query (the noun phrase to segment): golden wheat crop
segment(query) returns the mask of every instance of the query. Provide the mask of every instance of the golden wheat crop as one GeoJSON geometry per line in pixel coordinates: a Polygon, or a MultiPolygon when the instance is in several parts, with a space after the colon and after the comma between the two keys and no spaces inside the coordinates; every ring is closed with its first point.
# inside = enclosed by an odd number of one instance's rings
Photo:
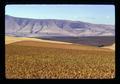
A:
{"type": "Polygon", "coordinates": [[[92,50],[87,50],[87,48],[83,50],[70,49],[58,48],[47,47],[37,46],[39,47],[33,46],[27,46],[23,45],[9,44],[10,45],[6,45],[5,50],[5,68],[6,78],[19,79],[44,79],[42,78],[51,79],[90,79],[88,78],[93,79],[99,78],[97,79],[103,79],[114,78],[115,76],[115,52],[113,51],[108,51],[92,50]]]}

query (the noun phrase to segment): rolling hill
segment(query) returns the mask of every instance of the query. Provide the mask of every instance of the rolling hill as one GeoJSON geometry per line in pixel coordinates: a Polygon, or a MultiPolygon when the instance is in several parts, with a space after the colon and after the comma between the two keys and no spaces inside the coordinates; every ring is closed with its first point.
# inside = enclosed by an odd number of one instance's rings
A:
{"type": "Polygon", "coordinates": [[[14,43],[14,45],[17,41],[17,44],[29,46],[31,45],[32,46],[37,46],[35,47],[40,46],[51,47],[55,48],[53,47],[58,48],[64,48],[79,49],[83,49],[87,47],[89,51],[89,48],[91,50],[95,49],[99,50],[103,50],[101,49],[103,48],[107,48],[107,49],[103,49],[104,50],[111,49],[111,47],[106,47],[108,46],[104,47],[100,48],[101,47],[90,46],[81,44],[77,44],[66,42],[58,41],[46,40],[33,38],[21,37],[15,37],[9,36],[5,36],[5,44],[9,44],[14,43]],[[68,46],[69,43],[69,48],[68,46]],[[25,44],[24,42],[25,40],[25,44]]]}
{"type": "Polygon", "coordinates": [[[35,41],[31,40],[21,40],[23,41],[18,41],[10,43],[5,45],[5,68],[6,78],[11,79],[107,79],[111,78],[110,79],[115,77],[115,52],[112,50],[104,48],[100,48],[91,46],[89,46],[74,44],[55,43],[35,41]]]}
{"type": "Polygon", "coordinates": [[[115,43],[109,46],[105,46],[102,48],[108,48],[114,50],[115,50],[115,43]]]}
{"type": "Polygon", "coordinates": [[[62,20],[50,19],[36,19],[24,18],[12,17],[14,16],[5,15],[5,34],[8,35],[15,36],[32,37],[46,37],[59,36],[57,37],[64,36],[80,37],[87,36],[114,36],[115,34],[115,26],[113,25],[98,24],[94,24],[80,21],[62,20]]]}
{"type": "Polygon", "coordinates": [[[79,21],[64,20],[48,19],[40,19],[22,18],[5,15],[5,72],[6,78],[11,79],[42,79],[46,78],[47,79],[69,79],[67,78],[74,79],[103,79],[114,78],[115,76],[115,43],[114,39],[115,33],[115,29],[114,25],[96,24],[79,21]],[[113,44],[112,46],[110,45],[113,44]]]}
{"type": "Polygon", "coordinates": [[[56,41],[45,40],[33,38],[21,37],[7,36],[5,36],[5,44],[8,44],[21,41],[35,41],[42,42],[55,43],[68,44],[73,44],[71,43],[66,42],[56,41]]]}

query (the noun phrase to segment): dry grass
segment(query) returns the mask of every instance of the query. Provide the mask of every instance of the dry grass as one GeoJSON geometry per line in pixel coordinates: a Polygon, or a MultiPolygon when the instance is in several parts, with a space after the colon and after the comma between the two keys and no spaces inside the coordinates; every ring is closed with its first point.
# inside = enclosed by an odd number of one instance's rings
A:
{"type": "Polygon", "coordinates": [[[111,50],[102,49],[88,46],[78,45],[71,44],[71,45],[49,43],[39,42],[27,41],[23,41],[25,42],[19,42],[6,45],[6,61],[5,59],[6,65],[5,64],[6,70],[6,78],[10,78],[14,79],[18,78],[19,79],[37,79],[48,78],[48,79],[52,78],[61,79],[67,78],[78,79],[76,78],[85,79],[93,79],[100,78],[98,79],[109,78],[114,78],[115,76],[115,52],[111,50]]]}
{"type": "Polygon", "coordinates": [[[45,42],[52,43],[65,44],[73,44],[71,43],[65,42],[55,41],[45,40],[33,38],[21,37],[17,37],[9,36],[5,36],[5,44],[8,44],[16,42],[24,41],[28,40],[26,41],[32,41],[45,42]]]}
{"type": "Polygon", "coordinates": [[[44,42],[34,41],[24,40],[26,41],[15,42],[10,44],[25,46],[28,46],[41,47],[56,48],[69,49],[82,50],[90,50],[103,51],[109,51],[107,52],[114,51],[110,49],[98,48],[100,47],[89,46],[78,44],[64,44],[60,43],[62,44],[54,43],[44,42]]]}
{"type": "Polygon", "coordinates": [[[105,48],[115,50],[115,43],[110,46],[106,46],[101,48],[105,48]]]}

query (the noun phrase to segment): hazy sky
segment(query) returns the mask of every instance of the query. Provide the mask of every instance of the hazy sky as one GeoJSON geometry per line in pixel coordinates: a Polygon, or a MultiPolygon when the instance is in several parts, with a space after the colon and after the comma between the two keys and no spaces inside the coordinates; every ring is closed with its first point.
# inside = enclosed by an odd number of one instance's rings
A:
{"type": "Polygon", "coordinates": [[[80,21],[95,23],[102,24],[110,24],[114,25],[115,23],[115,9],[114,5],[6,5],[5,12],[5,14],[17,17],[33,18],[42,19],[60,19],[80,21]]]}

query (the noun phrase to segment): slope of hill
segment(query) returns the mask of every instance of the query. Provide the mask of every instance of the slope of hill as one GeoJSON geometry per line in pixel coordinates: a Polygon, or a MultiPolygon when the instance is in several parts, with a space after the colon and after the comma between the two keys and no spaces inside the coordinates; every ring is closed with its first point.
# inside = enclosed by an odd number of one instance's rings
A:
{"type": "Polygon", "coordinates": [[[84,50],[86,49],[89,50],[98,50],[109,51],[109,49],[104,49],[97,47],[85,45],[79,44],[70,43],[66,42],[55,41],[45,40],[32,38],[22,37],[17,37],[5,36],[5,44],[13,44],[11,43],[16,44],[16,42],[18,46],[19,45],[25,46],[23,45],[28,46],[37,46],[35,47],[39,46],[44,47],[59,48],[67,49],[71,49],[82,50],[80,49],[84,50]]]}
{"type": "Polygon", "coordinates": [[[88,46],[71,44],[61,44],[44,42],[32,41],[20,41],[18,42],[13,43],[9,44],[6,44],[5,51],[5,65],[6,63],[5,68],[6,78],[14,79],[18,78],[19,79],[43,79],[86,79],[103,79],[114,78],[115,76],[115,52],[109,49],[106,49],[88,46]]]}
{"type": "Polygon", "coordinates": [[[73,44],[71,43],[66,42],[56,41],[45,40],[33,38],[21,37],[17,37],[9,36],[5,36],[5,44],[8,44],[20,41],[27,41],[25,40],[30,41],[37,41],[44,42],[55,43],[68,44],[73,44]]]}
{"type": "Polygon", "coordinates": [[[114,25],[95,24],[87,23],[88,22],[77,21],[63,20],[47,19],[36,19],[20,18],[14,17],[6,15],[5,18],[5,34],[15,36],[32,37],[39,37],[48,36],[46,37],[55,36],[114,36],[115,34],[115,30],[114,25]]]}
{"type": "Polygon", "coordinates": [[[106,46],[101,48],[106,48],[110,49],[115,50],[115,43],[110,46],[106,46]]]}
{"type": "MultiPolygon", "coordinates": [[[[73,43],[86,45],[95,46],[99,46],[97,47],[102,46],[107,46],[112,45],[115,41],[115,36],[90,36],[86,37],[56,37],[46,38],[42,37],[44,38],[40,37],[40,39],[48,40],[61,41],[73,43]]],[[[39,38],[38,37],[38,39],[39,39],[39,38]]]]}
{"type": "MultiPolygon", "coordinates": [[[[115,50],[115,45],[102,47],[98,47],[79,44],[74,44],[76,43],[71,40],[74,40],[74,38],[68,38],[69,37],[78,37],[76,38],[82,37],[84,38],[80,38],[80,40],[83,44],[87,41],[86,43],[88,44],[92,43],[93,44],[98,42],[99,45],[100,41],[102,43],[107,42],[105,41],[101,41],[97,36],[114,36],[111,38],[113,39],[106,37],[108,42],[110,43],[114,42],[115,29],[113,25],[94,24],[78,21],[63,20],[47,19],[37,19],[19,18],[6,15],[5,18],[5,34],[9,36],[5,36],[5,72],[6,78],[19,79],[34,79],[39,78],[37,79],[46,78],[48,79],[53,78],[58,78],[56,79],[63,78],[70,78],[74,79],[72,78],[78,79],[76,78],[89,79],[89,78],[94,79],[98,78],[101,79],[106,78],[106,79],[115,77],[115,55],[114,48],[115,50]],[[94,43],[92,38],[85,38],[83,37],[86,36],[96,36],[95,38],[94,39],[94,43]],[[42,38],[42,37],[47,38],[48,36],[49,40],[45,39],[42,38]],[[56,37],[61,37],[63,38],[58,38],[56,41],[56,37]],[[27,38],[29,37],[37,37],[35,38],[27,38]],[[68,39],[62,37],[69,36],[66,38],[68,39]],[[36,39],[36,38],[40,38],[41,39],[36,39]],[[67,41],[65,42],[61,42],[63,41],[67,41]],[[54,41],[54,38],[51,37],[55,37],[54,41]],[[69,43],[72,42],[74,43],[69,43]]],[[[79,42],[79,40],[74,41],[79,42]]]]}

